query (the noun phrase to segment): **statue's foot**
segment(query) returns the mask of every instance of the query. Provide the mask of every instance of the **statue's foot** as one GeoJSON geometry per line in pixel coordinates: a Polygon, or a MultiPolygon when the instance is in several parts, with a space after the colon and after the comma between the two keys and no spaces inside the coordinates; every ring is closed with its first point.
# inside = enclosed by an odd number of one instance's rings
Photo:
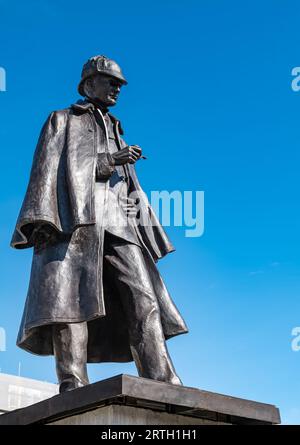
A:
{"type": "MultiPolygon", "coordinates": [[[[176,374],[171,377],[159,378],[153,378],[153,380],[158,381],[164,382],[165,383],[174,385],[183,386],[183,384],[179,377],[176,374]]],[[[149,378],[148,376],[147,378],[149,378]]]]}
{"type": "Polygon", "coordinates": [[[169,383],[174,385],[178,385],[183,386],[183,383],[182,382],[178,376],[173,376],[169,383]]]}
{"type": "Polygon", "coordinates": [[[85,386],[86,384],[75,378],[74,379],[70,379],[62,381],[60,384],[59,389],[59,393],[61,393],[74,390],[75,389],[85,386]]]}

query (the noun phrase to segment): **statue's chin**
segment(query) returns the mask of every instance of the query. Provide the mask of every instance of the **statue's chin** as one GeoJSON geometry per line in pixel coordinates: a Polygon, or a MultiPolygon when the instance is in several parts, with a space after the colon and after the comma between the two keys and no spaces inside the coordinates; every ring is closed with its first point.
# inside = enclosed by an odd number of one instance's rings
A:
{"type": "Polygon", "coordinates": [[[99,98],[95,97],[91,99],[93,100],[97,103],[98,103],[104,107],[110,107],[116,105],[117,101],[117,99],[111,98],[109,97],[104,100],[100,100],[99,98]]]}
{"type": "Polygon", "coordinates": [[[117,101],[117,99],[114,99],[112,98],[107,101],[107,106],[112,106],[116,105],[117,101]]]}

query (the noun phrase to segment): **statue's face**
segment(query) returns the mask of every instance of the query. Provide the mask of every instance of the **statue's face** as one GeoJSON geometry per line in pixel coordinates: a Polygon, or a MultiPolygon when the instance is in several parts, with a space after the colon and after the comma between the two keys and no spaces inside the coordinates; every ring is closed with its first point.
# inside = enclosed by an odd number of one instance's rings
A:
{"type": "Polygon", "coordinates": [[[122,84],[118,79],[100,74],[90,79],[87,79],[85,87],[85,92],[89,98],[97,100],[107,107],[114,106],[117,102],[118,98],[122,85],[122,84]]]}

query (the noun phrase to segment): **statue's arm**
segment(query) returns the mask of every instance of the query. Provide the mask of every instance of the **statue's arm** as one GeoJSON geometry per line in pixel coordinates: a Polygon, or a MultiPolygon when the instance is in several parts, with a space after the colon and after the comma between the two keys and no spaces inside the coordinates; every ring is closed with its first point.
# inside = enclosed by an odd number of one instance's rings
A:
{"type": "Polygon", "coordinates": [[[32,165],[28,186],[11,241],[11,246],[18,249],[32,247],[40,236],[40,229],[47,224],[49,231],[61,232],[60,216],[58,211],[57,192],[57,175],[59,164],[65,141],[65,133],[67,118],[67,113],[63,110],[58,112],[52,112],[43,126],[35,152],[32,165]]]}
{"type": "Polygon", "coordinates": [[[96,179],[101,180],[108,180],[111,176],[115,169],[115,163],[113,157],[109,154],[111,153],[98,153],[96,169],[96,179]]]}

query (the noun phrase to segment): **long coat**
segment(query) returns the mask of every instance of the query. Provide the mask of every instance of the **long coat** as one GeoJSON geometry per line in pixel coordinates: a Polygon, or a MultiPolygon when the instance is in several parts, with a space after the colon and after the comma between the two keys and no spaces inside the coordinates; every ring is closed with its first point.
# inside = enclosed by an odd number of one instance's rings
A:
{"type": "MultiPolygon", "coordinates": [[[[121,306],[109,282],[105,280],[105,271],[103,265],[104,228],[99,231],[96,226],[96,212],[105,212],[107,204],[109,181],[104,181],[102,201],[95,204],[95,175],[97,152],[105,151],[107,147],[100,146],[101,124],[97,120],[93,105],[86,101],[80,101],[69,108],[51,113],[42,130],[35,153],[28,187],[11,242],[12,247],[19,249],[34,247],[31,275],[25,307],[17,341],[18,346],[35,354],[46,355],[53,354],[52,337],[52,324],[57,323],[70,323],[87,321],[89,331],[88,362],[118,361],[123,362],[132,360],[126,324],[121,306]],[[55,241],[43,246],[35,245],[33,233],[36,227],[42,223],[49,225],[56,233],[55,241]]],[[[138,194],[141,224],[136,226],[137,232],[144,246],[144,256],[153,279],[153,283],[160,308],[162,325],[166,339],[187,332],[187,327],[172,300],[155,265],[158,260],[174,249],[153,211],[138,181],[133,164],[128,164],[128,172],[132,191],[138,194]]],[[[119,121],[110,114],[114,123],[115,133],[119,148],[126,145],[119,134],[123,134],[119,121]]]]}

